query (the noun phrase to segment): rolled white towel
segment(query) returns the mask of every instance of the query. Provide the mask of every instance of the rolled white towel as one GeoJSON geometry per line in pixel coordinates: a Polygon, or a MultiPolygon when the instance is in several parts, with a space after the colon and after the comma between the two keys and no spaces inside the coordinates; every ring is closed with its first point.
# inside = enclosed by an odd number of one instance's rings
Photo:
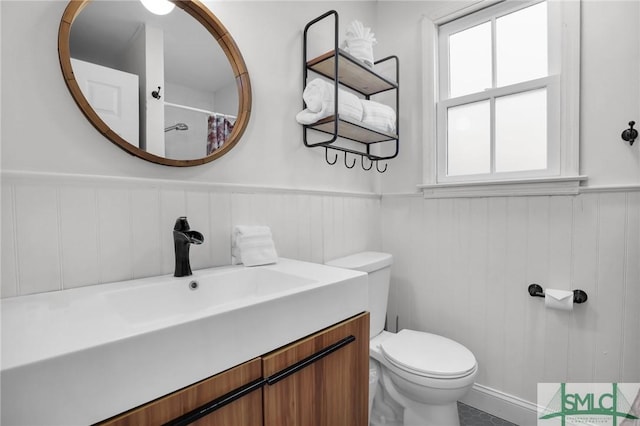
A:
{"type": "Polygon", "coordinates": [[[246,266],[255,266],[276,263],[278,257],[269,227],[263,226],[235,226],[232,235],[232,264],[242,263],[246,266]]]}
{"type": "Polygon", "coordinates": [[[307,109],[312,112],[319,112],[323,109],[323,105],[329,102],[332,102],[334,97],[334,89],[333,85],[320,78],[316,78],[307,83],[303,92],[303,99],[306,104],[307,109]]]}
{"type": "MultiPolygon", "coordinates": [[[[334,85],[320,78],[316,78],[308,83],[303,92],[303,98],[307,107],[296,115],[296,120],[301,124],[312,124],[324,118],[334,114],[335,110],[334,103],[334,85]]],[[[358,97],[354,94],[339,88],[338,97],[338,114],[344,118],[361,122],[363,117],[363,106],[358,97]]]]}
{"type": "Polygon", "coordinates": [[[396,129],[396,114],[393,108],[378,102],[366,100],[361,100],[364,111],[362,122],[375,129],[386,132],[395,133],[396,129]]]}

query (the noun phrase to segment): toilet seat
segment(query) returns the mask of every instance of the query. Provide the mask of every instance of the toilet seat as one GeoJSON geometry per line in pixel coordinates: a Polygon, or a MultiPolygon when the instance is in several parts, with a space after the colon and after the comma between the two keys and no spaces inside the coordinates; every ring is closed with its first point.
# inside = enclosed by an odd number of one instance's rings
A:
{"type": "Polygon", "coordinates": [[[461,378],[473,373],[477,367],[476,360],[472,352],[459,343],[447,338],[434,334],[405,329],[380,343],[380,348],[383,355],[390,363],[403,370],[419,376],[440,379],[452,379],[461,378]]]}

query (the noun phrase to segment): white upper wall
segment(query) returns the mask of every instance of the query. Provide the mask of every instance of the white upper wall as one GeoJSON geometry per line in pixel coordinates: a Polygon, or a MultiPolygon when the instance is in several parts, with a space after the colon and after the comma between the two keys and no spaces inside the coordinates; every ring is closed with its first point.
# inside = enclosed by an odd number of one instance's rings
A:
{"type": "MultiPolygon", "coordinates": [[[[627,185],[640,185],[640,143],[636,142],[632,147],[619,136],[632,119],[640,124],[640,24],[640,1],[587,0],[582,2],[581,98],[580,153],[580,173],[588,176],[588,186],[627,185]]],[[[417,184],[422,183],[423,170],[422,129],[421,23],[422,17],[447,8],[454,2],[461,6],[470,2],[448,1],[381,1],[377,3],[376,35],[378,42],[377,49],[396,52],[400,59],[401,69],[400,84],[401,88],[400,123],[401,140],[398,161],[402,166],[391,167],[381,179],[383,193],[414,192],[417,184]]]]}
{"type": "MultiPolygon", "coordinates": [[[[228,2],[210,1],[204,2],[224,24],[241,50],[251,78],[253,100],[251,119],[241,142],[225,156],[205,165],[187,168],[178,168],[156,165],[131,156],[101,136],[84,117],[69,93],[62,77],[58,60],[57,38],[60,19],[67,3],[63,1],[1,1],[0,6],[1,13],[2,141],[2,170],[11,170],[151,178],[354,192],[380,192],[374,172],[346,168],[340,163],[330,166],[325,163],[324,150],[304,148],[301,127],[295,120],[295,116],[302,106],[302,32],[306,23],[330,9],[336,9],[340,15],[340,36],[348,23],[355,18],[370,23],[375,17],[375,2],[252,2],[238,1],[228,2]]],[[[330,45],[334,31],[328,30],[314,35],[330,45]]]]}
{"type": "MultiPolygon", "coordinates": [[[[65,1],[1,1],[2,41],[2,169],[138,177],[361,192],[413,192],[422,180],[422,100],[420,24],[421,17],[443,6],[443,1],[373,1],[335,2],[289,1],[284,2],[256,1],[205,2],[229,29],[243,54],[250,74],[253,92],[252,117],[241,142],[230,153],[207,165],[188,168],[174,168],[152,164],[131,156],[103,138],[85,119],[71,97],[62,79],[57,54],[57,34],[60,17],[66,5],[65,1]],[[340,36],[351,19],[358,19],[375,32],[378,43],[374,48],[376,58],[396,53],[400,59],[400,126],[401,136],[399,157],[391,161],[385,175],[344,167],[341,160],[333,167],[325,163],[323,150],[304,148],[301,131],[293,116],[301,109],[302,49],[302,29],[307,22],[330,9],[336,9],[340,15],[340,36]]],[[[619,137],[630,120],[640,121],[640,1],[583,1],[582,18],[581,134],[581,173],[589,177],[588,186],[640,184],[640,141],[631,147],[619,137]]],[[[329,27],[316,35],[330,44],[333,30],[329,27]]]]}

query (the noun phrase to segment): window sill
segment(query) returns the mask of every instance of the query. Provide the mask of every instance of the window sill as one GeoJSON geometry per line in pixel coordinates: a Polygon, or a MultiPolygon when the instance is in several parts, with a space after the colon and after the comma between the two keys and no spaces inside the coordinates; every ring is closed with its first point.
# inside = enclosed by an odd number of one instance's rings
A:
{"type": "Polygon", "coordinates": [[[425,198],[459,198],[482,197],[521,196],[577,195],[580,191],[580,183],[587,180],[587,176],[573,176],[569,177],[553,177],[489,181],[462,182],[418,185],[425,198]]]}

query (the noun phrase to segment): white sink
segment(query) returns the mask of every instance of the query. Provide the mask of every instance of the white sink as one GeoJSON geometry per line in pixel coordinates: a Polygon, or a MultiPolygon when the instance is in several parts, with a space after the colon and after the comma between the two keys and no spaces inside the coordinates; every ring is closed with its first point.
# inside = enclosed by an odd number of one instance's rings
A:
{"type": "Polygon", "coordinates": [[[363,311],[367,310],[367,279],[364,273],[280,258],[278,264],[251,268],[232,266],[196,271],[189,277],[162,276],[6,299],[2,299],[1,424],[22,425],[62,425],[91,424],[176,390],[270,351],[363,311]]]}
{"type": "Polygon", "coordinates": [[[212,313],[217,310],[236,308],[262,300],[276,295],[281,296],[289,292],[299,291],[306,286],[318,283],[318,280],[306,278],[275,270],[263,268],[223,268],[200,272],[190,277],[179,279],[171,279],[164,281],[150,280],[150,282],[105,293],[108,302],[126,321],[147,323],[191,317],[206,312],[212,313]]]}

